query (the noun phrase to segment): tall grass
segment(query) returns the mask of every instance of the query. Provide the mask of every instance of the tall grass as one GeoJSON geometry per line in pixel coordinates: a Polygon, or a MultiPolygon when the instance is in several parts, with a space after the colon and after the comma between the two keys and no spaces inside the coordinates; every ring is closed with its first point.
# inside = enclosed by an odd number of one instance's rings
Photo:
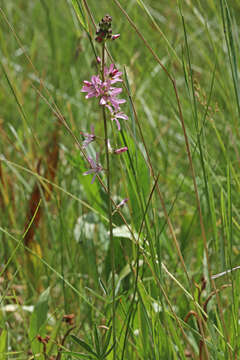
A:
{"type": "Polygon", "coordinates": [[[190,1],[124,0],[100,1],[71,0],[27,2],[8,0],[0,3],[1,34],[0,43],[1,78],[0,151],[0,205],[1,211],[0,234],[0,288],[1,292],[0,325],[0,359],[56,359],[239,359],[239,269],[240,261],[239,234],[240,226],[239,135],[240,104],[239,75],[239,23],[240,1],[190,1]],[[123,96],[128,100],[123,109],[130,119],[121,122],[121,132],[106,118],[104,123],[97,99],[86,100],[81,90],[84,81],[97,72],[96,56],[101,56],[101,45],[94,40],[97,24],[106,13],[112,16],[113,33],[121,33],[121,38],[107,43],[105,56],[107,64],[114,63],[123,74],[123,96]],[[91,143],[86,151],[83,147],[83,133],[89,132],[91,123],[95,128],[101,161],[105,169],[91,185],[91,177],[82,175],[90,168],[86,156],[94,157],[96,150],[91,143]],[[107,153],[107,140],[110,136],[113,148],[128,147],[128,151],[117,157],[107,153]],[[117,206],[124,197],[130,200],[122,207],[117,206]]]}

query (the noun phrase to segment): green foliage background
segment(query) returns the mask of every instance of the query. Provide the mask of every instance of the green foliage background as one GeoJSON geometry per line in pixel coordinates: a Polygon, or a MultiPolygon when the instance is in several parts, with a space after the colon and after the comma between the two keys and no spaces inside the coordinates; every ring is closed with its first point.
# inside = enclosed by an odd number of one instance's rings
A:
{"type": "MultiPolygon", "coordinates": [[[[121,5],[140,32],[140,37],[115,0],[89,1],[54,0],[26,1],[0,0],[0,154],[1,158],[0,195],[1,216],[0,225],[0,289],[1,293],[0,324],[0,358],[28,358],[34,354],[43,358],[43,348],[33,340],[33,334],[50,335],[47,354],[55,357],[69,325],[60,323],[63,314],[75,313],[75,334],[84,342],[68,337],[64,344],[62,358],[68,359],[83,358],[90,348],[101,358],[101,347],[107,352],[113,344],[110,331],[101,329],[100,324],[111,329],[111,259],[108,235],[107,197],[101,185],[82,175],[88,167],[77,146],[82,142],[81,132],[88,132],[92,123],[99,138],[103,137],[103,124],[96,100],[87,101],[81,92],[82,82],[96,73],[93,48],[99,56],[101,48],[93,42],[95,30],[86,8],[86,3],[96,25],[107,12],[113,17],[113,33],[121,33],[121,38],[108,44],[109,53],[124,75],[125,83],[130,89],[123,92],[128,101],[124,108],[130,119],[123,124],[121,134],[112,126],[112,138],[115,146],[128,145],[129,153],[113,160],[113,198],[117,203],[128,196],[130,202],[122,211],[125,223],[119,213],[114,214],[117,296],[116,326],[117,330],[117,359],[185,359],[189,355],[196,359],[234,359],[239,353],[239,272],[235,271],[215,280],[215,290],[209,278],[209,265],[213,275],[240,265],[239,230],[239,162],[239,126],[240,114],[239,57],[240,49],[239,36],[240,2],[223,0],[195,1],[121,0],[121,5]],[[30,248],[23,247],[29,203],[35,183],[40,186],[42,216],[30,248]],[[52,134],[58,128],[59,158],[50,201],[44,195],[44,173],[53,141],[52,134]],[[195,174],[191,172],[177,99],[180,103],[195,174]],[[147,156],[141,132],[156,175],[163,203],[160,199],[147,156]],[[176,85],[178,99],[171,81],[153,54],[159,58],[176,85]],[[201,223],[193,178],[196,183],[202,215],[201,223]],[[183,321],[191,309],[196,313],[187,323],[183,321]],[[206,278],[206,289],[199,291],[202,277],[206,278]],[[186,273],[174,239],[174,233],[184,262],[186,273]],[[23,306],[35,306],[31,315],[23,306]],[[48,296],[42,301],[40,296],[46,288],[48,296]],[[206,233],[207,255],[201,224],[206,233]],[[43,314],[38,315],[38,306],[43,306],[43,314]],[[56,111],[65,122],[58,122],[56,111]],[[208,307],[203,308],[209,295],[208,307]],[[41,159],[41,170],[39,175],[38,166],[41,159]],[[204,329],[199,328],[199,318],[204,329]],[[44,324],[40,330],[39,320],[44,324]],[[126,222],[132,232],[126,229],[126,222]],[[14,305],[10,312],[8,305],[14,305]]],[[[111,351],[106,358],[114,358],[111,351]]],[[[98,145],[103,150],[101,138],[98,145]]]]}

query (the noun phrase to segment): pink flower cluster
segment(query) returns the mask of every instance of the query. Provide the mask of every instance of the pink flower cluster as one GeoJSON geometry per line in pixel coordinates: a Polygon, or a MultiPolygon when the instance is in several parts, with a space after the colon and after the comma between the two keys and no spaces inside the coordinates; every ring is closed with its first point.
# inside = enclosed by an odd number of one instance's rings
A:
{"type": "Polygon", "coordinates": [[[106,107],[110,112],[112,121],[115,121],[119,131],[121,128],[120,123],[118,119],[122,119],[126,120],[128,119],[127,115],[122,112],[119,106],[127,101],[124,99],[119,99],[118,96],[122,91],[122,88],[118,88],[113,86],[115,83],[124,81],[121,79],[122,73],[115,68],[114,64],[111,64],[108,69],[106,66],[104,69],[104,81],[101,80],[99,75],[92,76],[91,81],[85,80],[81,91],[88,94],[84,97],[87,99],[94,97],[99,97],[100,99],[99,104],[106,107]]]}
{"type": "MultiPolygon", "coordinates": [[[[122,129],[121,128],[119,120],[120,119],[128,120],[128,116],[121,111],[120,105],[127,101],[124,99],[119,99],[118,96],[122,91],[123,88],[112,86],[118,82],[122,82],[122,73],[116,68],[114,64],[112,64],[108,67],[104,67],[104,81],[97,75],[92,76],[90,81],[85,80],[81,91],[87,93],[85,97],[87,99],[95,97],[100,99],[99,102],[100,105],[106,107],[109,111],[111,116],[111,120],[116,122],[118,130],[122,129]]],[[[96,160],[95,160],[89,156],[87,158],[90,168],[90,169],[82,174],[85,175],[94,174],[91,183],[93,183],[97,175],[104,170],[102,166],[99,162],[100,153],[97,153],[96,156],[96,160]]],[[[82,149],[86,149],[89,144],[96,140],[96,136],[92,125],[90,133],[81,132],[84,138],[82,149]]],[[[114,150],[112,149],[109,140],[108,143],[108,151],[113,154],[117,155],[122,153],[128,151],[128,147],[124,147],[114,150]]],[[[101,59],[98,56],[97,61],[100,65],[101,59]]]]}

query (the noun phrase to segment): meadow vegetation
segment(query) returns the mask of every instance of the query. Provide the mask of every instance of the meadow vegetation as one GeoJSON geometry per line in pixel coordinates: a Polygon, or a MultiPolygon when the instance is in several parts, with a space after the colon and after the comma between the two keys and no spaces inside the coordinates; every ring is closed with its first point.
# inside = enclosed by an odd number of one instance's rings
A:
{"type": "Polygon", "coordinates": [[[0,359],[68,360],[72,359],[149,360],[184,359],[240,359],[239,287],[240,283],[240,150],[239,146],[240,104],[240,0],[100,0],[50,0],[28,1],[0,0],[0,212],[0,359]],[[112,18],[112,34],[121,34],[113,41],[95,40],[100,21],[108,13],[112,18]],[[120,74],[107,71],[113,63],[120,74]],[[126,103],[116,104],[117,98],[125,99],[126,103]]]}

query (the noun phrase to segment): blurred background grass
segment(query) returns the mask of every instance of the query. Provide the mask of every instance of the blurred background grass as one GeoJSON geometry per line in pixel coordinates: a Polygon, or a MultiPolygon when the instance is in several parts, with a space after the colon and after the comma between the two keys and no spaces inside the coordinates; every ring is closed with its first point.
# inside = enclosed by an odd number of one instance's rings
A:
{"type": "MultiPolygon", "coordinates": [[[[2,1],[0,22],[1,30],[0,44],[1,58],[0,99],[1,205],[1,227],[16,238],[20,237],[26,227],[37,171],[61,188],[51,189],[51,198],[47,199],[42,188],[38,189],[42,212],[40,222],[30,246],[48,266],[27,257],[23,248],[18,249],[9,266],[1,287],[5,291],[11,283],[5,302],[34,304],[43,289],[52,286],[51,311],[77,312],[78,320],[84,330],[91,328],[99,314],[93,314],[93,309],[84,302],[79,303],[79,297],[49,266],[57,271],[76,289],[102,309],[96,295],[90,295],[85,286],[100,292],[99,275],[108,281],[110,269],[106,222],[101,223],[101,217],[106,215],[105,197],[97,184],[89,190],[89,182],[82,175],[86,168],[71,134],[58,121],[49,105],[55,102],[75,135],[81,141],[80,131],[89,131],[91,123],[95,124],[97,133],[101,134],[102,126],[96,102],[87,102],[80,91],[83,81],[95,73],[94,55],[87,34],[80,26],[70,0],[48,1],[2,1]],[[59,157],[53,176],[49,174],[48,163],[56,151],[59,157]],[[97,215],[89,211],[86,203],[96,209],[97,215]],[[42,87],[41,78],[49,93],[42,87]],[[48,103],[39,95],[43,93],[48,103]],[[92,227],[86,229],[85,223],[92,227]],[[25,171],[20,166],[32,172],[25,171]]],[[[230,266],[237,266],[240,260],[239,243],[239,114],[235,89],[223,30],[220,1],[180,1],[188,44],[187,48],[181,16],[177,1],[145,0],[150,18],[137,1],[124,1],[122,5],[176,82],[191,147],[213,272],[220,272],[230,266]],[[191,93],[190,70],[187,57],[189,49],[198,119],[194,116],[194,99],[191,93]],[[197,136],[201,128],[201,138],[208,188],[204,176],[197,136]]],[[[199,281],[206,270],[203,254],[203,245],[189,165],[175,97],[172,84],[113,1],[87,1],[96,23],[108,12],[113,17],[113,33],[121,33],[121,38],[108,45],[114,61],[122,71],[125,66],[139,119],[154,167],[160,173],[159,183],[181,247],[189,274],[199,281]]],[[[161,258],[186,286],[183,273],[179,267],[176,252],[167,229],[162,230],[165,221],[156,199],[151,210],[156,240],[161,233],[161,258]]],[[[232,17],[230,23],[236,54],[236,68],[239,72],[239,27],[240,1],[228,1],[232,17]]],[[[12,349],[25,351],[29,345],[18,340],[24,338],[20,322],[10,313],[3,313],[1,323],[17,324],[17,339],[12,338],[12,349]]],[[[2,267],[9,260],[16,244],[3,230],[0,234],[2,267]]],[[[180,291],[173,288],[169,289],[169,297],[178,309],[181,319],[189,307],[180,291]],[[175,303],[178,295],[183,301],[175,303]]],[[[117,273],[125,268],[130,241],[119,239],[117,273]]],[[[114,196],[126,197],[126,184],[115,175],[114,196]]],[[[89,19],[89,32],[92,37],[95,31],[89,19]]],[[[129,289],[129,278],[123,286],[123,292],[129,289]]],[[[133,131],[130,119],[124,128],[133,131]]],[[[152,287],[150,293],[155,296],[158,291],[152,287]]],[[[137,142],[142,146],[137,131],[137,142]]],[[[123,224],[116,218],[116,224],[123,224]]]]}

